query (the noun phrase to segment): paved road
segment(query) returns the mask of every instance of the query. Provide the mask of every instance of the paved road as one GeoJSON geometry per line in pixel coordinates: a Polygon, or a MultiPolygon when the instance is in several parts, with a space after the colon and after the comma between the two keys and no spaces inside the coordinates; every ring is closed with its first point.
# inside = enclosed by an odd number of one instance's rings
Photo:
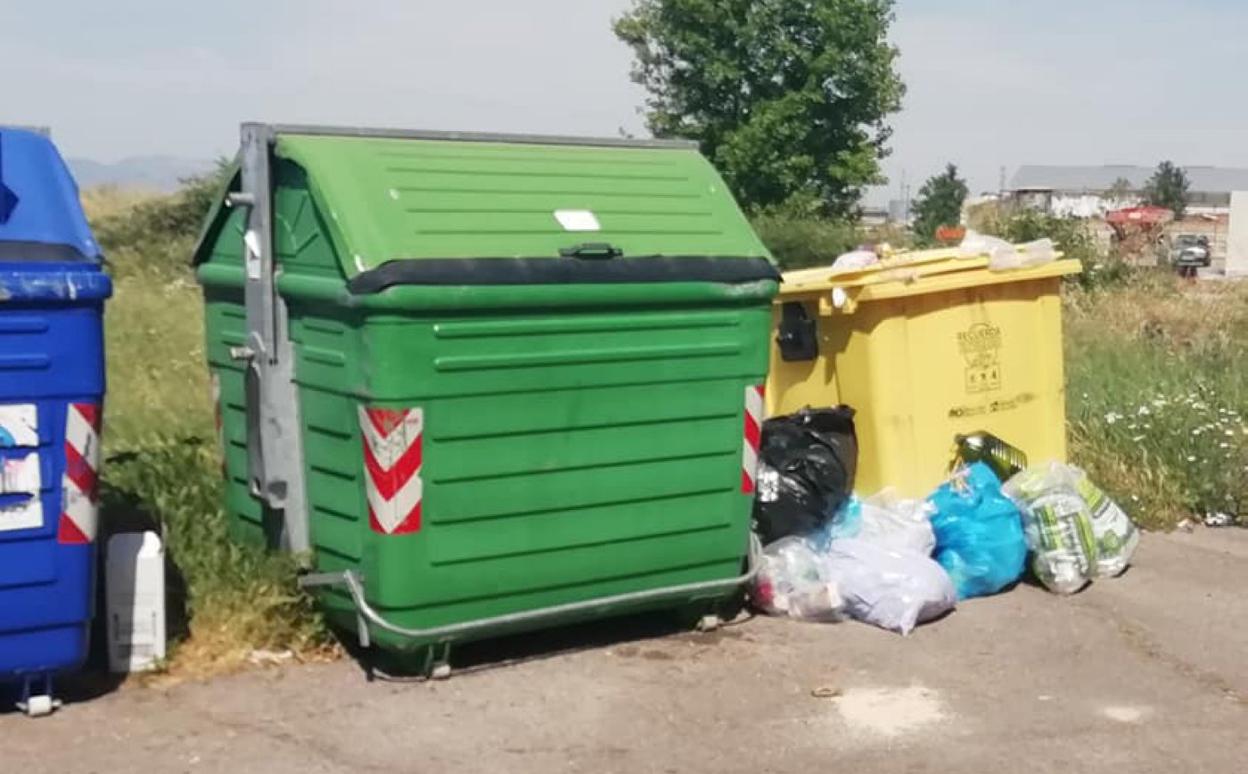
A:
{"type": "Polygon", "coordinates": [[[1129,575],[1065,600],[1027,586],[1001,597],[967,603],[955,614],[904,639],[857,624],[809,625],[758,619],[709,635],[679,634],[620,640],[645,633],[633,625],[513,642],[500,652],[468,654],[475,663],[448,682],[414,684],[366,683],[353,663],[272,669],[163,691],[131,688],[67,707],[48,720],[30,721],[12,714],[0,716],[0,770],[7,772],[264,772],[268,774],[479,771],[712,772],[1115,772],[1242,772],[1248,747],[1242,731],[1248,716],[1248,625],[1248,532],[1202,530],[1194,534],[1147,538],[1129,575]],[[498,667],[488,659],[527,654],[530,658],[498,667]],[[817,699],[811,692],[822,687],[839,696],[817,699]]]}

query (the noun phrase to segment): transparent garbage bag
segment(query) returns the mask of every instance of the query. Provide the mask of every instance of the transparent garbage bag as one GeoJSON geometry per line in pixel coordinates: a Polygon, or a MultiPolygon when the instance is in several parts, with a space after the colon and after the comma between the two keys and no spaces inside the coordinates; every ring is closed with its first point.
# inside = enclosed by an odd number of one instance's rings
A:
{"type": "Polygon", "coordinates": [[[1017,245],[997,237],[981,234],[973,230],[968,230],[959,248],[961,255],[966,258],[985,256],[989,257],[989,269],[996,271],[1003,271],[1037,266],[1056,260],[1057,254],[1054,243],[1048,238],[1017,245]]]}
{"type": "Polygon", "coordinates": [[[769,615],[782,616],[811,621],[836,621],[842,619],[844,604],[836,584],[828,579],[823,558],[808,541],[798,537],[787,537],[769,545],[762,552],[759,569],[750,591],[751,600],[757,608],[769,615]]]}
{"type": "Polygon", "coordinates": [[[1075,488],[1080,494],[1090,510],[1092,519],[1092,530],[1097,550],[1096,571],[1097,577],[1116,577],[1126,571],[1132,561],[1140,539],[1138,530],[1125,511],[1091,480],[1084,470],[1068,465],[1067,472],[1072,476],[1075,488]]]}
{"type": "Polygon", "coordinates": [[[1129,566],[1139,541],[1138,531],[1124,511],[1091,482],[1081,469],[1057,463],[1034,467],[1011,478],[1002,489],[1020,508],[1023,514],[1025,536],[1032,555],[1031,567],[1038,580],[1055,593],[1072,594],[1082,589],[1096,576],[1111,577],[1121,574],[1129,566]]]}

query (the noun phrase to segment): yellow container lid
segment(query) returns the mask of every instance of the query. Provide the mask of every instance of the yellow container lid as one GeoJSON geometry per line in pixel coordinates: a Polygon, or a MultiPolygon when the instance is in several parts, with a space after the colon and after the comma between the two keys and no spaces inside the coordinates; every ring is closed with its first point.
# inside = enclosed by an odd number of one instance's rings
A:
{"type": "Polygon", "coordinates": [[[957,248],[903,253],[883,259],[880,263],[864,269],[840,270],[830,267],[802,270],[785,273],[776,304],[799,300],[818,300],[820,314],[852,313],[859,303],[978,287],[1066,276],[1080,273],[1083,265],[1077,260],[1060,258],[1035,266],[999,271],[990,269],[988,256],[964,257],[957,248]]]}

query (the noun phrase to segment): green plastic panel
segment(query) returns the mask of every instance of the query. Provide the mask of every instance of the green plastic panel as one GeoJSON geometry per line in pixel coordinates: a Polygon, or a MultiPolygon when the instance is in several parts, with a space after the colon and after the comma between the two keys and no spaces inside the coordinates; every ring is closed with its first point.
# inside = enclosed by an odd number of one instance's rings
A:
{"type": "Polygon", "coordinates": [[[588,242],[608,242],[630,256],[683,255],[754,257],[767,255],[715,170],[696,150],[578,146],[285,135],[278,138],[276,153],[308,171],[311,191],[323,213],[347,277],[397,259],[508,257],[558,257],[560,249],[588,242]],[[568,231],[555,213],[591,213],[600,228],[594,231],[568,231]]]}

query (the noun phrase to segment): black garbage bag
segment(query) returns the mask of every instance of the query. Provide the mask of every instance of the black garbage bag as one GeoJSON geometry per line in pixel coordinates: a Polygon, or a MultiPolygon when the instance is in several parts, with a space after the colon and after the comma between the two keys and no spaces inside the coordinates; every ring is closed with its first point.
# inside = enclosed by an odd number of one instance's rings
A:
{"type": "Polygon", "coordinates": [[[853,491],[858,449],[852,408],[841,406],[833,409],[805,409],[798,413],[769,419],[763,424],[756,497],[753,511],[754,527],[765,546],[787,536],[810,534],[831,520],[853,491]]]}

